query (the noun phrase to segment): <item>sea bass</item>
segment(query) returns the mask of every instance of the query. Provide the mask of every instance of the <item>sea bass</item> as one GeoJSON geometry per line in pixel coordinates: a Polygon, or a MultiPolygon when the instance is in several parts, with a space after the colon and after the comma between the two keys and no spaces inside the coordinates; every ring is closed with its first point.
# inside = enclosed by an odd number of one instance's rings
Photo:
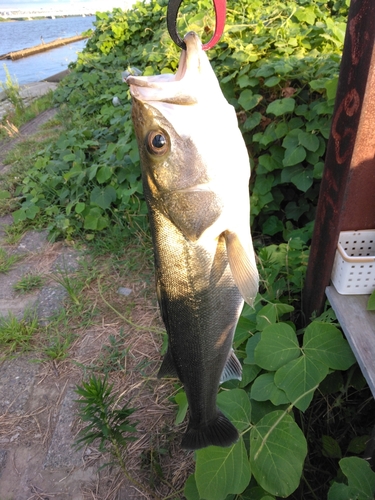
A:
{"type": "Polygon", "coordinates": [[[232,349],[233,336],[244,301],[252,305],[258,289],[258,276],[249,225],[249,193],[248,188],[250,172],[248,153],[238,126],[236,113],[223,96],[218,82],[197,34],[190,32],[185,36],[186,50],[182,51],[176,75],[162,75],[146,77],[128,76],[126,80],[132,96],[132,117],[140,153],[144,194],[148,207],[154,250],[157,297],[168,336],[168,348],[158,375],[178,377],[184,386],[189,406],[189,423],[181,445],[184,449],[196,450],[210,445],[229,446],[238,439],[238,432],[231,422],[217,409],[216,400],[219,384],[231,378],[241,378],[241,366],[232,349]]]}

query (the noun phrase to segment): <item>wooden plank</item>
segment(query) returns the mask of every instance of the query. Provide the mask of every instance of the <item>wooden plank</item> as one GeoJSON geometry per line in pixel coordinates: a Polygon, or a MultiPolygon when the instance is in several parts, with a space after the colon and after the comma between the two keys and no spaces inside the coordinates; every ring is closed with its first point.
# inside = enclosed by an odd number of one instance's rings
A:
{"type": "Polygon", "coordinates": [[[375,311],[367,311],[366,308],[369,295],[340,295],[332,284],[326,288],[326,294],[331,305],[344,332],[346,337],[372,393],[375,399],[375,311]]]}

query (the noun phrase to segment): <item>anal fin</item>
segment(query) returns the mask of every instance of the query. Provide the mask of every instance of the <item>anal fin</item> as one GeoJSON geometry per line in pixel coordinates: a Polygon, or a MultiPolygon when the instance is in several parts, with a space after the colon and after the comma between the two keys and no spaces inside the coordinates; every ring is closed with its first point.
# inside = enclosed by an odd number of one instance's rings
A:
{"type": "Polygon", "coordinates": [[[233,379],[242,380],[242,367],[232,348],[230,352],[222,373],[220,380],[220,384],[233,379]]]}
{"type": "Polygon", "coordinates": [[[160,378],[166,377],[175,378],[179,378],[174,361],[169,349],[168,349],[165,355],[158,373],[157,377],[160,378]]]}

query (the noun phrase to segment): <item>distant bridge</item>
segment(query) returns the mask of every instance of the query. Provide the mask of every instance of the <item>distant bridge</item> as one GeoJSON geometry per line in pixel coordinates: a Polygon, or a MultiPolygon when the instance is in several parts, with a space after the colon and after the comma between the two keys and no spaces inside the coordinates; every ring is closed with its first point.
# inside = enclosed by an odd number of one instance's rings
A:
{"type": "Polygon", "coordinates": [[[94,15],[96,12],[91,10],[87,7],[78,7],[70,6],[66,9],[44,9],[6,10],[0,10],[0,17],[7,19],[32,19],[41,17],[46,18],[46,17],[53,18],[57,17],[74,16],[85,16],[94,15]]]}
{"type": "MultiPolygon", "coordinates": [[[[44,18],[52,18],[70,16],[89,16],[94,15],[96,11],[102,11],[111,10],[113,9],[98,8],[87,6],[75,6],[70,4],[64,8],[42,9],[4,9],[0,9],[0,17],[7,19],[31,19],[43,17],[44,18]]],[[[126,1],[124,0],[122,8],[123,10],[129,8],[134,2],[134,0],[130,0],[126,1]]]]}

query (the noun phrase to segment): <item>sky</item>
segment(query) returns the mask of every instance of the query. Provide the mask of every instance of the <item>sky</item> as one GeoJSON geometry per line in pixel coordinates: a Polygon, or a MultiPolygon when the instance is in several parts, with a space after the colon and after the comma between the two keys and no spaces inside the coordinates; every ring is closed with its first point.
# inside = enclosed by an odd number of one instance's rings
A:
{"type": "Polygon", "coordinates": [[[80,6],[89,8],[93,10],[105,11],[110,10],[115,7],[123,8],[130,3],[129,0],[48,0],[0,0],[0,10],[4,10],[8,9],[13,10],[23,9],[21,10],[36,9],[61,8],[71,5],[75,7],[80,6]]]}

